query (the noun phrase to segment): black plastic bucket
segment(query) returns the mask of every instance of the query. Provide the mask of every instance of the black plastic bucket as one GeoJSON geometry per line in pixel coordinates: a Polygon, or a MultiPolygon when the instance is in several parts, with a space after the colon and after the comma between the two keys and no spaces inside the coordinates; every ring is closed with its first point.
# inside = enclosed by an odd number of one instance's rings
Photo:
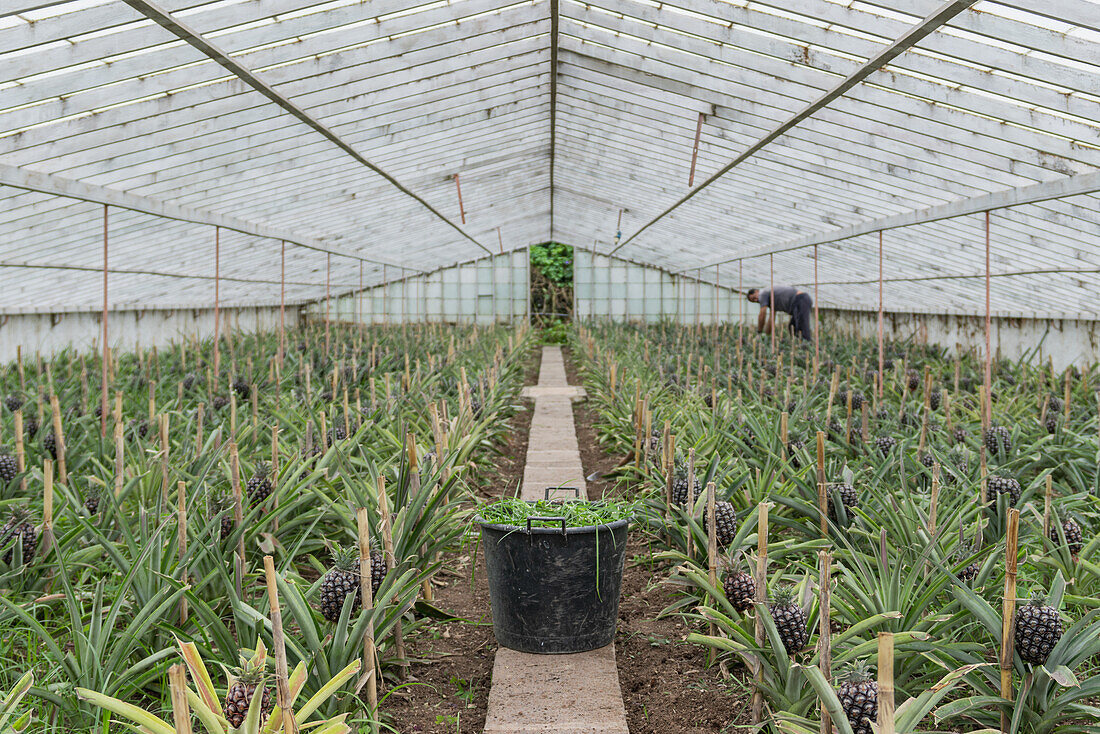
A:
{"type": "Polygon", "coordinates": [[[575,653],[599,648],[611,643],[615,635],[626,552],[628,520],[597,526],[566,528],[562,518],[531,518],[525,527],[481,522],[495,638],[501,646],[523,652],[549,654],[575,653]]]}

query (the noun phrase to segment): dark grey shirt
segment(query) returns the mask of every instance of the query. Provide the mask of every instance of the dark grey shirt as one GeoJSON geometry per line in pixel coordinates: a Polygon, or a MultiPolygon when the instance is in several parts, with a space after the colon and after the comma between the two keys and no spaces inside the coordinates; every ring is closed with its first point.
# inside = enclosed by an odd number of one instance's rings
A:
{"type": "MultiPolygon", "coordinates": [[[[798,293],[797,289],[791,286],[779,286],[774,288],[775,300],[774,308],[778,311],[781,311],[789,314],[793,312],[794,299],[798,293]]],[[[762,307],[767,307],[772,305],[772,289],[764,289],[759,294],[759,305],[762,307]]]]}

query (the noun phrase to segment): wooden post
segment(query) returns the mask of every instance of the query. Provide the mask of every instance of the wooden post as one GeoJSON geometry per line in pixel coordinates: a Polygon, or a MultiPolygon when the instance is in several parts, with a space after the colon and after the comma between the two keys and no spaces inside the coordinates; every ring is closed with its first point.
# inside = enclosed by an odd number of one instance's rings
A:
{"type": "Polygon", "coordinates": [[[43,558],[47,556],[54,543],[53,524],[53,482],[54,478],[53,461],[46,459],[43,463],[43,525],[41,554],[43,558]]]}
{"type": "Polygon", "coordinates": [[[272,625],[272,637],[276,666],[276,691],[277,703],[282,715],[283,734],[297,734],[297,724],[292,709],[288,678],[288,667],[285,646],[285,640],[278,593],[276,574],[272,557],[265,554],[263,561],[269,601],[270,618],[272,625]]]}
{"type": "Polygon", "coordinates": [[[123,426],[121,413],[120,411],[116,418],[114,433],[115,445],[115,494],[116,498],[120,497],[122,493],[124,485],[124,451],[123,426]]]}
{"type": "MultiPolygon", "coordinates": [[[[1016,594],[1017,561],[1019,510],[1014,508],[1009,512],[1006,545],[1006,572],[1003,599],[1002,624],[1002,644],[1000,660],[1001,697],[1009,701],[1014,700],[1014,695],[1012,675],[1013,671],[1014,643],[1013,634],[1016,594]]],[[[1001,710],[1001,731],[1006,734],[1009,730],[1009,715],[1007,711],[1001,710]]]]}
{"type": "MultiPolygon", "coordinates": [[[[360,559],[360,590],[363,610],[373,610],[374,602],[372,597],[370,547],[370,531],[367,507],[359,507],[357,511],[357,517],[360,559]]],[[[369,711],[373,721],[377,719],[378,698],[377,693],[377,679],[375,673],[375,644],[373,620],[368,620],[364,641],[363,663],[361,667],[362,675],[357,691],[366,685],[369,711]]],[[[372,731],[377,731],[377,726],[372,724],[372,731]]]]}
{"type": "Polygon", "coordinates": [[[197,408],[196,421],[195,448],[196,455],[201,453],[203,445],[203,432],[204,410],[204,404],[200,403],[197,408]]]}
{"type": "MultiPolygon", "coordinates": [[[[381,529],[383,537],[383,545],[389,569],[396,573],[397,563],[394,553],[390,511],[385,486],[385,477],[380,475],[377,480],[378,504],[381,516],[381,529]]],[[[408,662],[405,650],[402,621],[400,617],[394,621],[394,650],[398,660],[398,678],[404,682],[407,675],[408,662]]]]}
{"type": "Polygon", "coordinates": [[[894,635],[890,632],[879,632],[878,638],[878,734],[895,734],[895,699],[894,676],[894,635]]]}
{"type": "MultiPolygon", "coordinates": [[[[15,411],[14,423],[16,459],[18,472],[23,475],[26,469],[26,464],[24,436],[24,424],[22,414],[22,409],[15,411]]],[[[25,496],[27,487],[25,475],[20,480],[21,493],[25,496]]]]}
{"type": "MultiPolygon", "coordinates": [[[[758,556],[755,581],[756,585],[755,636],[755,643],[757,647],[762,649],[766,640],[766,634],[762,620],[761,615],[768,613],[765,606],[766,598],[767,564],[768,506],[767,502],[761,502],[758,506],[758,556]]],[[[762,718],[763,696],[760,687],[763,677],[763,665],[757,667],[755,678],[755,685],[752,700],[752,720],[753,724],[759,724],[762,718]]]]}
{"type": "MultiPolygon", "coordinates": [[[[109,386],[108,373],[109,358],[108,349],[108,205],[104,203],[103,214],[103,302],[101,318],[102,379],[101,386],[101,437],[105,440],[107,429],[108,395],[109,386]]],[[[22,373],[22,361],[20,357],[19,364],[22,373]]]]}
{"type": "MultiPolygon", "coordinates": [[[[708,577],[710,584],[713,588],[717,588],[717,540],[715,512],[716,506],[716,488],[714,482],[708,482],[706,487],[707,497],[707,524],[708,546],[707,550],[708,556],[708,577]]],[[[708,656],[708,661],[713,662],[716,650],[711,647],[708,656]]],[[[710,624],[710,635],[717,635],[717,629],[713,621],[710,624]]]]}
{"type": "Polygon", "coordinates": [[[230,455],[231,479],[234,502],[234,514],[235,524],[239,535],[236,558],[236,564],[235,585],[238,598],[243,599],[243,579],[245,568],[245,545],[243,528],[244,524],[243,513],[243,494],[240,479],[239,456],[235,438],[230,438],[230,455]]]}
{"type": "Polygon", "coordinates": [[[55,438],[56,453],[58,470],[58,479],[61,484],[67,484],[66,447],[66,442],[62,425],[58,396],[52,392],[50,399],[53,426],[55,438]]]}
{"type": "Polygon", "coordinates": [[[941,469],[939,462],[934,462],[933,466],[930,503],[929,524],[929,534],[934,537],[937,531],[938,511],[938,502],[941,485],[940,477],[941,469]]]}
{"type": "MultiPolygon", "coordinates": [[[[186,483],[180,480],[177,484],[177,534],[178,556],[180,567],[180,580],[183,585],[187,585],[189,581],[187,563],[187,519],[186,496],[186,483]]],[[[180,627],[184,626],[188,619],[188,606],[186,597],[180,597],[180,627]]]]}
{"type": "MultiPolygon", "coordinates": [[[[819,583],[819,641],[818,645],[819,659],[819,667],[826,680],[831,680],[831,640],[830,617],[831,595],[830,577],[831,565],[829,550],[822,550],[818,552],[820,570],[819,583]]],[[[831,717],[823,705],[821,711],[822,717],[820,730],[821,734],[830,734],[832,730],[831,717]]]]}
{"type": "Polygon", "coordinates": [[[157,416],[158,430],[158,437],[160,449],[160,459],[162,479],[162,498],[165,512],[169,511],[170,504],[169,491],[169,416],[165,414],[157,416]]]}
{"type": "Polygon", "coordinates": [[[820,516],[820,525],[822,537],[828,538],[828,531],[827,510],[828,498],[826,481],[824,448],[825,436],[824,432],[820,430],[816,434],[817,464],[817,485],[818,505],[820,516]]]}
{"type": "Polygon", "coordinates": [[[170,667],[169,672],[170,686],[175,734],[192,734],[190,709],[187,697],[187,673],[185,664],[177,664],[170,667]]]}
{"type": "Polygon", "coordinates": [[[1044,499],[1044,503],[1043,526],[1042,530],[1044,538],[1049,538],[1051,533],[1051,508],[1053,492],[1052,481],[1052,475],[1048,474],[1046,480],[1044,499]]]}

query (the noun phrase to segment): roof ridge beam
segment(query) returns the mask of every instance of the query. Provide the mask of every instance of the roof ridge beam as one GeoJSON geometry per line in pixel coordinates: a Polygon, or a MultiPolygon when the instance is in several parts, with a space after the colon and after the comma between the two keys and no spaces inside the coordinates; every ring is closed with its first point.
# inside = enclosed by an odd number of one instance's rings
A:
{"type": "Polygon", "coordinates": [[[1059,199],[1100,191],[1100,171],[1098,171],[1022,187],[1014,188],[953,201],[940,205],[870,220],[853,225],[795,239],[774,245],[757,248],[737,256],[685,269],[705,268],[760,256],[799,249],[849,239],[853,237],[989,211],[1059,199]]]}
{"type": "Polygon", "coordinates": [[[796,113],[750,146],[735,158],[650,220],[607,253],[613,254],[627,245],[647,229],[778,138],[837,99],[862,82],[868,77],[932,33],[975,2],[975,0],[949,0],[898,39],[871,58],[852,74],[845,78],[822,96],[796,113]]]}
{"type": "Polygon", "coordinates": [[[493,252],[419,196],[407,188],[394,177],[370,161],[310,114],[261,79],[247,67],[224,52],[199,33],[150,0],[123,0],[126,4],[155,22],[217,63],[265,97],[308,126],[342,150],[358,162],[380,176],[400,191],[415,200],[469,241],[488,253],[493,252]]]}

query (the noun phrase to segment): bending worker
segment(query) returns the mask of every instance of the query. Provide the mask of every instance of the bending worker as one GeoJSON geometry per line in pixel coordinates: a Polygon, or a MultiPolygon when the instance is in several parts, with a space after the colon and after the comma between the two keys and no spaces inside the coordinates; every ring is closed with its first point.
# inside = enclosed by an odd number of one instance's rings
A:
{"type": "Polygon", "coordinates": [[[754,288],[747,291],[747,299],[751,302],[761,305],[758,321],[758,332],[766,332],[768,325],[768,309],[773,308],[791,315],[790,328],[794,334],[806,340],[812,340],[811,312],[814,302],[809,294],[791,286],[779,286],[772,289],[761,290],[754,288]]]}

